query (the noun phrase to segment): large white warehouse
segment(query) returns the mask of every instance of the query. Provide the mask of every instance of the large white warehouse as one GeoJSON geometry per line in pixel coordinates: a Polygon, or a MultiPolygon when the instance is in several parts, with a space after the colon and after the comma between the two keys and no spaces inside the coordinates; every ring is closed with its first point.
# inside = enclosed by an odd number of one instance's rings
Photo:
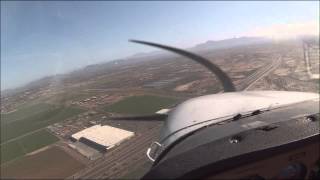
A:
{"type": "Polygon", "coordinates": [[[106,151],[111,148],[117,145],[118,145],[125,140],[130,138],[134,136],[134,132],[132,132],[106,125],[103,126],[99,125],[95,125],[93,126],[88,128],[74,134],[71,137],[72,140],[82,142],[99,150],[106,151]]]}

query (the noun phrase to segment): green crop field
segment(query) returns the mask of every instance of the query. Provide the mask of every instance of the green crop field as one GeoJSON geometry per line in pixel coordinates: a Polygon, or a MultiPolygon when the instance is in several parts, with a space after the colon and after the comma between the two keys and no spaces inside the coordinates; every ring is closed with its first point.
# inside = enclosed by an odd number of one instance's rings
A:
{"type": "Polygon", "coordinates": [[[1,115],[1,144],[11,139],[16,138],[25,134],[47,126],[63,120],[70,117],[83,112],[82,109],[67,107],[59,107],[51,105],[45,104],[40,104],[42,105],[37,105],[26,108],[20,109],[16,111],[6,115],[1,115]]]}
{"type": "Polygon", "coordinates": [[[23,148],[21,148],[20,144],[15,141],[13,141],[2,145],[0,145],[1,153],[1,164],[16,158],[19,157],[23,156],[25,153],[23,152],[23,148]]]}
{"type": "Polygon", "coordinates": [[[48,132],[44,128],[47,126],[57,122],[61,121],[80,113],[84,111],[82,109],[46,104],[42,103],[42,104],[31,105],[20,108],[18,110],[8,114],[1,114],[1,146],[0,144],[1,152],[1,163],[3,163],[15,159],[33,151],[58,141],[58,138],[48,132]]]}
{"type": "Polygon", "coordinates": [[[1,123],[4,124],[10,123],[22,119],[27,116],[31,116],[36,114],[39,113],[47,111],[56,107],[53,105],[42,103],[38,103],[40,104],[37,104],[29,106],[24,106],[20,108],[16,111],[8,114],[1,114],[1,123]]]}
{"type": "Polygon", "coordinates": [[[105,107],[105,111],[126,114],[149,114],[154,113],[159,110],[170,106],[177,102],[177,99],[167,97],[153,96],[149,95],[146,95],[142,96],[134,96],[126,98],[109,106],[105,107]]]}
{"type": "Polygon", "coordinates": [[[0,145],[1,151],[1,163],[4,163],[11,160],[19,157],[43,147],[53,143],[59,140],[58,138],[48,132],[44,129],[40,130],[22,137],[13,141],[7,142],[9,143],[4,143],[0,145]]]}

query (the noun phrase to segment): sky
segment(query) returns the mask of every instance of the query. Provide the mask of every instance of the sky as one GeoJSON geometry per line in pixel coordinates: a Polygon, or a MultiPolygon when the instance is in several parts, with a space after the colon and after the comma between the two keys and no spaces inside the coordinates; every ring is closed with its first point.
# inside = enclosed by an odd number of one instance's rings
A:
{"type": "Polygon", "coordinates": [[[36,79],[49,75],[64,73],[91,64],[127,57],[136,53],[153,51],[157,49],[127,42],[129,38],[150,41],[186,48],[210,40],[218,40],[243,36],[266,36],[279,38],[299,34],[319,34],[319,1],[300,2],[296,1],[290,2],[260,1],[256,2],[250,1],[246,2],[234,1],[206,1],[200,2],[194,1],[178,2],[158,1],[160,2],[132,1],[55,1],[21,1],[1,1],[1,90],[17,87],[36,79]]]}

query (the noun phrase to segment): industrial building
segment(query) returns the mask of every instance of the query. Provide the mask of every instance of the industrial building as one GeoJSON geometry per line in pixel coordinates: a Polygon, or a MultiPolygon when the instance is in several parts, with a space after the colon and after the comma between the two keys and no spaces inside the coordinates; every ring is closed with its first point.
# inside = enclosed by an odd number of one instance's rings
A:
{"type": "Polygon", "coordinates": [[[103,126],[99,125],[95,125],[76,133],[71,136],[71,140],[75,142],[80,142],[97,150],[101,152],[105,152],[109,149],[134,136],[134,132],[132,132],[106,125],[103,126]]]}

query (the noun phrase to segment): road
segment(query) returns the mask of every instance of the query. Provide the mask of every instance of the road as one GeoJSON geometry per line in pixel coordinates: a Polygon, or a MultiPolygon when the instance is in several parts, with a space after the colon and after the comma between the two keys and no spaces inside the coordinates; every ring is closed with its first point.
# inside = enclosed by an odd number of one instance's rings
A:
{"type": "Polygon", "coordinates": [[[256,82],[263,78],[263,77],[267,75],[274,70],[279,67],[282,61],[282,60],[281,56],[276,56],[278,57],[274,57],[272,63],[269,65],[265,67],[263,67],[257,71],[246,78],[241,82],[237,88],[240,91],[245,91],[251,88],[255,83],[256,82]]]}
{"type": "MultiPolygon", "coordinates": [[[[304,53],[304,57],[306,64],[307,71],[310,78],[311,79],[319,79],[320,75],[320,74],[316,74],[312,73],[312,66],[310,60],[310,52],[308,51],[312,50],[311,46],[310,48],[308,44],[303,44],[304,53]]],[[[318,68],[314,68],[317,69],[319,69],[319,65],[318,68]]],[[[317,50],[319,49],[318,47],[317,50]]]]}

